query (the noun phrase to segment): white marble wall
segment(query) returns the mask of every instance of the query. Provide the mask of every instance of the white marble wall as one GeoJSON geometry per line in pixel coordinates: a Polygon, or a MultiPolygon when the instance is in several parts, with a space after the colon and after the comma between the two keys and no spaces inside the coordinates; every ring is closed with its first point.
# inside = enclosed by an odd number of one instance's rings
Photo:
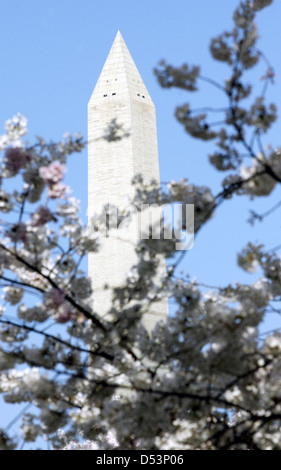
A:
{"type": "MultiPolygon", "coordinates": [[[[148,183],[153,179],[159,181],[159,171],[155,108],[132,58],[120,33],[118,32],[88,105],[88,139],[89,143],[88,164],[88,210],[89,222],[94,214],[99,213],[105,204],[109,203],[121,207],[128,206],[128,200],[133,194],[132,178],[140,172],[148,183]],[[104,139],[104,133],[112,120],[116,118],[116,123],[123,126],[123,130],[130,135],[119,140],[110,142],[104,139]]],[[[92,279],[94,290],[94,308],[99,314],[106,315],[111,303],[109,290],[104,288],[106,284],[110,287],[122,284],[126,275],[136,260],[135,249],[137,238],[136,224],[132,223],[116,237],[103,239],[103,244],[99,253],[89,255],[89,275],[92,279]]],[[[152,328],[155,322],[160,317],[166,317],[168,313],[168,302],[164,300],[153,307],[153,311],[145,319],[145,323],[148,329],[152,328]]]]}

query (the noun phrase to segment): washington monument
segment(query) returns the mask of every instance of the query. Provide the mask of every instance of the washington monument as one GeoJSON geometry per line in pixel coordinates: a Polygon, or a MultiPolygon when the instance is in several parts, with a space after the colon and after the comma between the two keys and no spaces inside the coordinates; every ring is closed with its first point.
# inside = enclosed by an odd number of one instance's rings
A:
{"type": "MultiPolygon", "coordinates": [[[[133,177],[139,174],[143,177],[144,182],[148,184],[153,180],[160,184],[156,124],[155,107],[120,32],[118,31],[88,105],[88,209],[89,223],[95,214],[100,214],[104,206],[108,204],[126,209],[129,204],[129,200],[134,194],[133,177]],[[114,125],[121,128],[124,135],[120,138],[105,138],[105,131],[114,125]]],[[[94,296],[94,310],[101,315],[106,315],[110,309],[111,301],[111,288],[122,285],[126,280],[127,274],[137,260],[135,250],[138,238],[135,220],[116,237],[104,238],[99,253],[89,254],[89,275],[92,281],[94,296]]],[[[168,314],[168,300],[164,299],[154,304],[144,318],[145,327],[149,330],[162,318],[166,318],[168,314]]],[[[163,261],[162,266],[166,268],[163,261]]]]}

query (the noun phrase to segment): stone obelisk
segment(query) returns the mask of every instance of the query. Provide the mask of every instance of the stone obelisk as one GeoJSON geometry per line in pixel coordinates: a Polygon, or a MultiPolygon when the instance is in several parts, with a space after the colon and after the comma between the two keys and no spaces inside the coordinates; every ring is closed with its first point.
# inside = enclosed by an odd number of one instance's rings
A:
{"type": "MultiPolygon", "coordinates": [[[[94,215],[99,214],[106,204],[124,208],[134,193],[132,182],[133,177],[138,174],[142,175],[145,182],[150,183],[152,179],[160,183],[155,108],[143,81],[137,69],[120,32],[118,31],[88,105],[88,209],[89,223],[94,215]],[[111,125],[122,126],[121,138],[106,138],[105,134],[111,125]]],[[[94,308],[97,313],[106,316],[111,304],[110,288],[121,285],[125,280],[128,273],[136,261],[135,249],[138,235],[133,224],[123,231],[124,236],[103,239],[100,251],[89,255],[89,275],[91,279],[94,293],[94,308]]],[[[145,316],[144,323],[149,331],[159,319],[164,318],[168,315],[168,301],[165,299],[152,307],[150,313],[145,316]]]]}

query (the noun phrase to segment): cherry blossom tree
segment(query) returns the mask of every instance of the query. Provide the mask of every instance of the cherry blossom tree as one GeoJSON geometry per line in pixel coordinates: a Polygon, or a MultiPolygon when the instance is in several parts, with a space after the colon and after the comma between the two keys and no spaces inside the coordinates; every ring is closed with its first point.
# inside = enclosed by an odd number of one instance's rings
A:
{"type": "MultiPolygon", "coordinates": [[[[1,163],[0,172],[0,285],[2,292],[0,311],[0,391],[8,404],[23,404],[19,437],[14,436],[9,427],[0,431],[0,446],[2,450],[18,448],[22,442],[31,443],[43,436],[54,448],[119,449],[281,449],[281,335],[276,329],[260,339],[259,328],[267,313],[273,310],[278,312],[281,293],[281,261],[277,251],[267,251],[264,246],[250,242],[238,255],[238,266],[249,272],[258,271],[261,277],[252,284],[231,284],[207,290],[188,275],[179,275],[177,267],[186,252],[178,253],[175,248],[176,238],[140,240],[136,248],[138,260],[129,273],[125,284],[114,290],[109,322],[95,312],[90,281],[82,268],[88,253],[99,250],[103,217],[97,216],[87,228],[80,219],[79,204],[63,181],[68,156],[83,149],[86,143],[80,135],[65,135],[60,143],[47,143],[40,137],[32,144],[24,140],[27,132],[27,118],[19,115],[6,122],[6,133],[0,137],[1,163]],[[147,332],[142,323],[142,318],[161,297],[170,297],[176,306],[173,315],[157,324],[152,332],[147,332]],[[158,275],[159,253],[167,257],[167,272],[162,273],[161,283],[154,282],[158,275]]],[[[208,187],[197,186],[184,179],[159,187],[145,185],[140,177],[135,179],[135,207],[144,202],[194,204],[196,235],[230,198],[268,196],[281,182],[281,149],[265,147],[265,135],[276,119],[276,105],[267,103],[266,92],[274,77],[273,69],[257,46],[256,16],[273,0],[242,0],[233,15],[234,27],[211,41],[210,51],[213,58],[228,65],[230,74],[222,84],[202,75],[199,66],[185,65],[177,67],[161,62],[155,73],[161,86],[195,92],[200,81],[219,89],[225,104],[223,108],[194,110],[187,103],[176,108],[176,117],[191,137],[214,143],[216,150],[209,154],[210,163],[219,171],[226,172],[220,193],[214,195],[208,187]],[[265,65],[261,91],[256,97],[245,76],[259,63],[265,65]],[[215,126],[210,124],[212,112],[221,112],[222,120],[215,126]]],[[[253,213],[253,220],[266,217],[253,213]]],[[[184,228],[188,229],[188,221],[183,220],[184,228]]],[[[109,136],[114,139],[115,127],[109,136]]]]}

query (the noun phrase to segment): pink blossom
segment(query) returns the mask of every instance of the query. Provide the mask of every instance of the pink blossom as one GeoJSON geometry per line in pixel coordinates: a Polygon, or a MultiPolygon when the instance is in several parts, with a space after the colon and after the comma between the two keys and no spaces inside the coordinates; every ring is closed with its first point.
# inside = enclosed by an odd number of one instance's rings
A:
{"type": "Polygon", "coordinates": [[[63,311],[63,312],[59,314],[56,318],[56,321],[59,323],[65,323],[70,320],[70,313],[66,310],[63,311]]]}
{"type": "Polygon", "coordinates": [[[38,226],[43,225],[52,220],[55,221],[57,220],[53,213],[46,207],[41,205],[33,215],[32,218],[32,225],[34,226],[38,226]]]}
{"type": "Polygon", "coordinates": [[[55,318],[58,323],[65,323],[68,321],[72,321],[81,324],[85,323],[85,319],[84,315],[75,311],[72,306],[67,303],[66,303],[60,307],[57,313],[55,318]]]}
{"type": "Polygon", "coordinates": [[[7,170],[15,174],[22,168],[30,161],[31,161],[31,156],[27,153],[25,153],[22,149],[18,148],[8,148],[5,153],[5,161],[7,170]]]}
{"type": "Polygon", "coordinates": [[[57,183],[57,184],[52,185],[49,187],[49,191],[48,193],[49,197],[53,199],[56,198],[60,198],[65,199],[65,192],[68,187],[68,186],[61,183],[57,183]]]}
{"type": "Polygon", "coordinates": [[[73,308],[68,304],[64,304],[59,310],[58,315],[56,315],[56,319],[58,323],[66,323],[66,322],[71,320],[75,320],[76,316],[73,311],[73,308]]]}
{"type": "Polygon", "coordinates": [[[59,182],[63,179],[64,173],[66,171],[66,167],[58,161],[53,161],[49,166],[41,167],[39,171],[39,173],[41,177],[48,185],[52,186],[59,182]]]}
{"type": "Polygon", "coordinates": [[[17,242],[20,241],[24,242],[26,238],[26,226],[25,224],[20,222],[20,223],[13,225],[10,230],[6,232],[6,233],[13,242],[17,242]]]}
{"type": "Polygon", "coordinates": [[[61,306],[64,303],[65,299],[65,291],[62,289],[58,289],[54,288],[45,294],[45,298],[47,302],[47,305],[52,308],[57,308],[61,306]]]}

